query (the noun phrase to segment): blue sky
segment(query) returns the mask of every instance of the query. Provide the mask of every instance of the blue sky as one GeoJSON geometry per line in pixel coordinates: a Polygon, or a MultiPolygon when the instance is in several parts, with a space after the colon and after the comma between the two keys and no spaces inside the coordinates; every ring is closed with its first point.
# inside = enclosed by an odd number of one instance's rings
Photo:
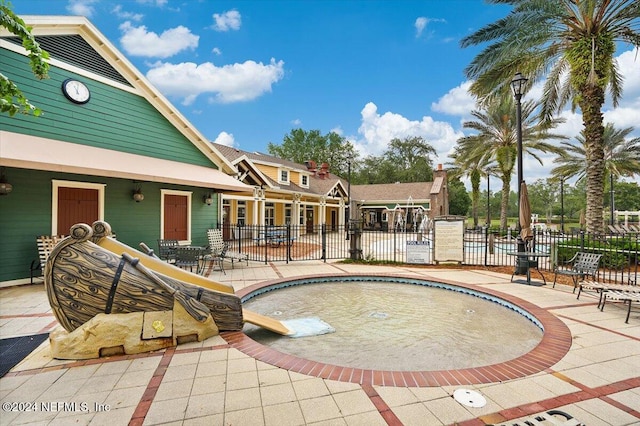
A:
{"type": "MultiPolygon", "coordinates": [[[[469,118],[475,104],[465,89],[469,86],[463,70],[479,51],[475,48],[460,49],[459,44],[462,37],[506,15],[510,9],[505,6],[486,5],[482,0],[316,0],[279,1],[273,0],[210,1],[204,0],[13,0],[14,11],[20,15],[85,15],[209,140],[249,151],[265,152],[269,141],[278,144],[294,128],[338,132],[353,142],[362,155],[381,154],[391,139],[420,135],[437,150],[437,163],[446,163],[456,140],[465,134],[460,123],[469,118]]],[[[636,126],[635,137],[640,135],[640,59],[629,45],[617,52],[620,69],[626,78],[622,102],[616,110],[605,108],[605,119],[620,127],[636,126]]],[[[533,159],[525,158],[525,179],[529,182],[547,176],[552,166],[550,157],[541,168],[533,159]]],[[[573,138],[582,128],[580,115],[566,111],[563,115],[568,121],[558,131],[573,138]]],[[[522,100],[541,95],[541,88],[535,87],[522,100]]]]}

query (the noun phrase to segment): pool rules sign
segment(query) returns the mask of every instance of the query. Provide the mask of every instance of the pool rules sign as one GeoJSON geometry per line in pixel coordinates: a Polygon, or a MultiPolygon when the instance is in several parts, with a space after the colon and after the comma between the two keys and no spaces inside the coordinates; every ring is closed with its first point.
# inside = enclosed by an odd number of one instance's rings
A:
{"type": "Polygon", "coordinates": [[[407,263],[414,264],[426,264],[430,263],[430,259],[431,245],[430,241],[415,241],[407,240],[406,245],[407,263]]]}
{"type": "Polygon", "coordinates": [[[463,262],[464,232],[464,218],[457,216],[443,216],[434,219],[434,260],[436,264],[440,262],[463,262]]]}

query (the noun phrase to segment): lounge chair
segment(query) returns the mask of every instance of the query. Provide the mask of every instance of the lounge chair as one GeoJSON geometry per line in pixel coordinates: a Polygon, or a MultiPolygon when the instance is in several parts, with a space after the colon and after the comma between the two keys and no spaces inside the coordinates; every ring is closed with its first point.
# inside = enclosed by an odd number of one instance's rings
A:
{"type": "Polygon", "coordinates": [[[628,304],[628,309],[625,321],[625,323],[628,323],[630,315],[631,307],[631,303],[640,303],[640,292],[636,291],[610,290],[603,292],[604,296],[602,302],[600,306],[600,310],[603,311],[606,300],[623,302],[628,304]]]}
{"type": "Polygon", "coordinates": [[[210,256],[217,257],[222,253],[222,260],[229,260],[232,265],[232,270],[234,267],[234,261],[246,261],[248,266],[249,255],[245,253],[241,253],[236,251],[228,250],[228,246],[223,239],[222,230],[220,229],[208,229],[207,233],[209,244],[210,256]]]}
{"type": "Polygon", "coordinates": [[[618,235],[623,234],[622,230],[613,225],[607,225],[610,233],[613,235],[618,235]]]}
{"type": "Polygon", "coordinates": [[[582,281],[578,283],[578,291],[577,298],[578,300],[583,290],[591,290],[596,292],[599,296],[598,308],[600,308],[603,301],[603,293],[610,291],[624,291],[635,292],[640,293],[640,286],[627,284],[602,283],[595,281],[582,281]]]}
{"type": "Polygon", "coordinates": [[[594,281],[599,268],[599,264],[602,254],[589,253],[583,252],[577,252],[571,259],[565,262],[564,266],[557,265],[554,271],[554,279],[553,288],[555,286],[558,275],[570,276],[572,278],[574,285],[574,293],[577,286],[578,279],[583,280],[589,275],[594,281]]]}
{"type": "Polygon", "coordinates": [[[34,272],[39,271],[41,276],[44,272],[45,265],[48,257],[55,245],[65,237],[63,236],[48,236],[44,235],[36,238],[39,257],[38,259],[31,262],[30,269],[30,281],[33,285],[34,272]]]}

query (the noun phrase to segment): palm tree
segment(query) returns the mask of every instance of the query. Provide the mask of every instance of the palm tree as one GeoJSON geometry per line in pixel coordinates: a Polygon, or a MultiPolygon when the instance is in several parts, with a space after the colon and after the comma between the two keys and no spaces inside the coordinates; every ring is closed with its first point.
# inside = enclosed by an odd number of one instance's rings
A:
{"type": "MultiPolygon", "coordinates": [[[[628,135],[634,131],[633,127],[622,129],[617,129],[610,123],[606,123],[603,136],[605,171],[604,181],[610,175],[618,177],[632,177],[640,174],[640,137],[627,140],[628,135]]],[[[566,178],[576,177],[579,181],[585,178],[587,165],[586,140],[583,131],[576,139],[579,144],[573,144],[569,142],[561,142],[564,152],[553,161],[559,165],[551,170],[552,175],[558,178],[566,178]]]]}
{"type": "Polygon", "coordinates": [[[486,177],[490,172],[490,157],[485,155],[482,151],[468,150],[464,150],[459,144],[455,149],[454,153],[449,156],[454,160],[449,165],[453,167],[448,170],[448,174],[453,178],[469,177],[472,190],[472,215],[474,227],[478,227],[478,211],[480,192],[480,181],[482,177],[486,177]],[[480,155],[477,155],[479,151],[480,155]]]}
{"type": "MultiPolygon", "coordinates": [[[[503,230],[507,228],[507,214],[509,201],[511,177],[515,167],[517,155],[517,124],[513,98],[509,95],[502,98],[494,98],[490,103],[486,104],[486,112],[476,110],[471,113],[476,120],[462,123],[464,128],[475,130],[477,134],[463,137],[458,140],[456,149],[462,153],[463,158],[486,166],[495,162],[494,172],[502,181],[501,200],[500,225],[503,230]]],[[[544,141],[551,139],[567,139],[564,136],[550,133],[551,129],[565,120],[557,118],[544,122],[537,122],[533,114],[539,105],[532,101],[527,101],[522,104],[522,142],[523,154],[529,154],[541,164],[543,164],[536,151],[543,152],[559,153],[559,149],[555,146],[544,141]]]]}
{"type": "Polygon", "coordinates": [[[631,0],[487,0],[491,3],[513,5],[513,10],[505,17],[478,30],[461,41],[462,47],[490,43],[472,62],[465,71],[468,77],[475,80],[471,88],[472,92],[484,99],[509,90],[509,82],[517,71],[529,77],[529,85],[545,79],[541,116],[546,119],[557,113],[571,100],[572,108],[580,107],[583,117],[586,157],[587,206],[586,219],[588,232],[601,232],[603,228],[604,155],[602,106],[605,100],[605,90],[609,89],[614,106],[618,104],[622,89],[622,78],[619,74],[614,56],[618,42],[629,43],[636,47],[640,47],[640,1],[631,0]]]}

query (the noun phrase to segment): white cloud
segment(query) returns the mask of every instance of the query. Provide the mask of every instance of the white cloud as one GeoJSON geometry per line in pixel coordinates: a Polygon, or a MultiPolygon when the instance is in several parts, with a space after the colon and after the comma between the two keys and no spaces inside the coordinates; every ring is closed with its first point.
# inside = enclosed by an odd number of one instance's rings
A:
{"type": "Polygon", "coordinates": [[[387,149],[389,142],[393,139],[420,136],[436,150],[437,154],[436,162],[444,162],[454,146],[457,139],[464,135],[460,132],[455,131],[449,123],[434,121],[431,117],[425,116],[419,121],[409,119],[399,114],[387,112],[382,115],[378,113],[377,106],[372,102],[368,102],[361,112],[362,118],[358,133],[363,137],[355,142],[357,149],[365,155],[381,155],[383,151],[387,149]]]}
{"type": "Polygon", "coordinates": [[[623,90],[625,95],[630,95],[636,97],[640,96],[640,49],[636,48],[622,53],[621,55],[617,57],[618,66],[620,71],[624,76],[623,90]]]}
{"type": "Polygon", "coordinates": [[[239,30],[241,25],[241,14],[236,10],[231,10],[220,14],[216,13],[212,15],[215,22],[212,26],[213,29],[217,31],[224,32],[231,30],[239,30]]]}
{"type": "Polygon", "coordinates": [[[219,134],[214,141],[214,143],[223,145],[231,147],[232,147],[236,146],[235,141],[233,134],[230,134],[226,132],[223,131],[219,133],[219,134]]]}
{"type": "Polygon", "coordinates": [[[418,17],[416,20],[414,25],[416,29],[416,37],[420,37],[420,36],[426,27],[428,22],[427,18],[425,17],[418,17]]]}
{"type": "Polygon", "coordinates": [[[153,32],[148,32],[146,26],[135,27],[128,20],[119,26],[123,34],[120,40],[125,52],[133,56],[166,58],[174,55],[186,49],[194,50],[198,47],[199,36],[192,34],[189,29],[183,26],[179,26],[165,31],[159,35],[153,32]]]}
{"type": "Polygon", "coordinates": [[[189,62],[174,64],[161,62],[154,64],[152,69],[147,72],[147,78],[164,94],[183,98],[183,104],[188,105],[192,103],[198,95],[206,93],[215,93],[214,101],[225,103],[239,102],[252,100],[272,90],[272,85],[282,79],[284,75],[284,62],[272,58],[269,64],[258,63],[251,61],[218,67],[210,62],[199,64],[189,62]]]}
{"type": "Polygon", "coordinates": [[[301,127],[302,123],[302,120],[298,118],[295,119],[291,121],[291,125],[297,128],[301,127]]]}
{"type": "Polygon", "coordinates": [[[123,11],[122,7],[121,5],[117,5],[112,9],[112,13],[114,13],[119,19],[123,19],[130,20],[138,22],[141,21],[144,16],[143,14],[123,11]]]}
{"type": "Polygon", "coordinates": [[[221,55],[222,53],[222,52],[218,47],[214,47],[212,50],[212,54],[213,53],[217,55],[221,55]]]}
{"type": "Polygon", "coordinates": [[[472,110],[476,108],[475,99],[468,91],[471,86],[472,82],[466,81],[460,85],[452,89],[445,95],[436,102],[431,105],[432,110],[451,115],[463,117],[469,117],[472,110]]]}
{"type": "Polygon", "coordinates": [[[439,22],[446,23],[446,19],[432,18],[422,17],[418,17],[415,22],[414,26],[416,29],[416,38],[420,38],[423,34],[429,23],[435,22],[439,22]]]}
{"type": "Polygon", "coordinates": [[[70,0],[66,8],[71,14],[75,15],[84,16],[88,18],[92,17],[95,11],[92,5],[98,1],[96,0],[70,0]]]}
{"type": "Polygon", "coordinates": [[[343,136],[344,132],[340,125],[331,129],[330,128],[330,132],[336,133],[338,135],[343,136]]]}
{"type": "Polygon", "coordinates": [[[169,0],[135,0],[138,2],[136,3],[145,4],[150,4],[161,7],[165,5],[168,1],[169,0]]]}

